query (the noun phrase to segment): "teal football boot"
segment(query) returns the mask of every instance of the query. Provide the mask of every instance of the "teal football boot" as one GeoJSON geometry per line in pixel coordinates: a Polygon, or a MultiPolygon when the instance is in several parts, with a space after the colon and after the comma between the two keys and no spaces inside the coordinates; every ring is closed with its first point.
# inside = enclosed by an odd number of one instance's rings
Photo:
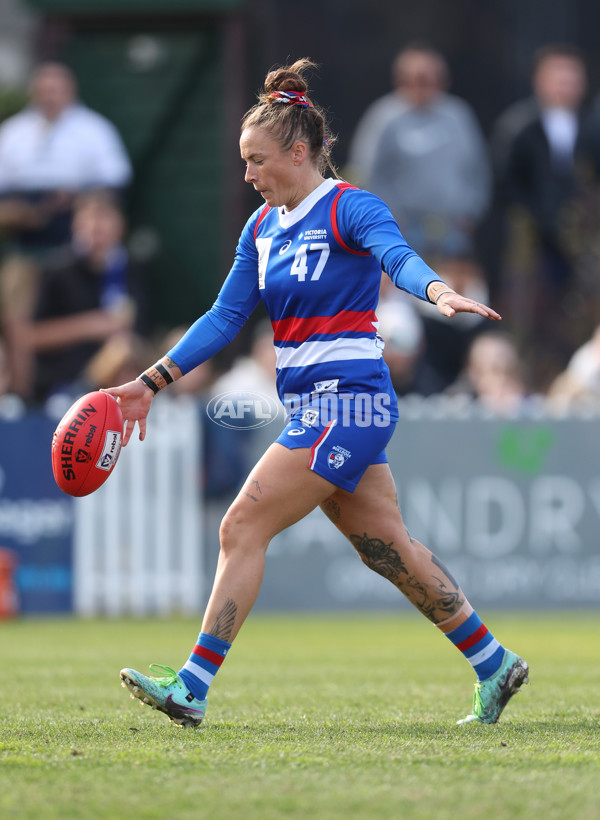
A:
{"type": "Polygon", "coordinates": [[[489,724],[497,722],[501,714],[511,697],[519,692],[521,685],[529,682],[528,674],[529,670],[528,663],[512,652],[506,649],[502,663],[497,672],[488,679],[476,682],[473,703],[473,712],[457,722],[459,724],[477,722],[489,724]]]}
{"type": "Polygon", "coordinates": [[[128,689],[132,697],[140,700],[141,704],[146,704],[159,711],[163,712],[174,723],[184,728],[191,727],[199,727],[204,717],[207,703],[206,699],[200,701],[194,697],[174,670],[169,667],[158,664],[150,664],[150,671],[155,672],[164,672],[164,676],[148,677],[131,668],[125,668],[121,670],[120,675],[123,687],[128,689]]]}

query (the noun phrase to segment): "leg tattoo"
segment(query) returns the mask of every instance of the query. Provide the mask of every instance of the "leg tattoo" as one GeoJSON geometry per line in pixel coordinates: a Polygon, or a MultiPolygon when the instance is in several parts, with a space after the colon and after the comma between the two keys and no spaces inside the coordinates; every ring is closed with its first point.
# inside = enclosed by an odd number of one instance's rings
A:
{"type": "Polygon", "coordinates": [[[349,534],[349,540],[360,555],[364,563],[371,569],[398,585],[402,574],[408,575],[408,572],[398,552],[392,548],[393,542],[387,544],[379,538],[371,538],[365,532],[362,536],[349,534]]]}
{"type": "Polygon", "coordinates": [[[437,583],[424,583],[415,576],[410,576],[407,581],[406,588],[401,590],[412,603],[430,620],[436,624],[449,618],[457,612],[463,604],[464,600],[458,591],[451,591],[447,589],[443,581],[435,576],[431,579],[437,583]]]}
{"type": "Polygon", "coordinates": [[[323,511],[328,518],[336,525],[339,521],[341,516],[341,512],[340,505],[335,501],[330,499],[324,502],[322,506],[323,511]]]}
{"type": "Polygon", "coordinates": [[[232,634],[238,607],[234,600],[228,598],[221,610],[217,615],[213,624],[207,633],[228,642],[232,634]]]}
{"type": "MultiPolygon", "coordinates": [[[[381,538],[373,538],[363,532],[363,536],[349,534],[349,539],[367,566],[389,580],[429,619],[435,624],[452,617],[464,605],[464,598],[457,583],[441,561],[431,554],[431,563],[441,571],[437,574],[420,572],[418,576],[410,573],[400,555],[394,547],[393,542],[385,543],[381,538]]],[[[411,544],[420,546],[418,542],[409,537],[411,544]]]]}
{"type": "Polygon", "coordinates": [[[253,480],[249,483],[253,490],[257,495],[252,494],[253,493],[244,490],[244,495],[252,499],[253,501],[258,502],[259,500],[258,495],[262,495],[262,490],[258,481],[259,480],[253,480]]]}

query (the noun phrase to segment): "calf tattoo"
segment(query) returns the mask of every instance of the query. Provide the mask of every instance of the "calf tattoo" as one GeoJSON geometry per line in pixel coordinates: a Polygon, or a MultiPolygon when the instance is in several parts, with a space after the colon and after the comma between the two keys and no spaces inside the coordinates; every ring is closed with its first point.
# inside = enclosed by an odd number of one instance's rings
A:
{"type": "Polygon", "coordinates": [[[378,538],[371,538],[365,532],[362,536],[350,534],[349,539],[367,566],[374,571],[385,577],[398,586],[402,574],[408,575],[408,571],[396,550],[392,549],[393,541],[388,544],[378,538]]]}
{"type": "Polygon", "coordinates": [[[406,588],[400,589],[412,603],[430,620],[434,623],[438,623],[451,617],[458,611],[464,602],[458,590],[454,591],[447,589],[442,579],[432,576],[433,583],[422,582],[414,576],[410,576],[407,581],[406,588]]]}
{"type": "MultiPolygon", "coordinates": [[[[419,570],[419,575],[411,574],[392,542],[386,543],[381,538],[375,538],[363,533],[363,535],[351,534],[348,538],[368,567],[389,580],[429,619],[434,623],[446,620],[458,611],[464,602],[459,586],[441,561],[424,549],[424,558],[429,554],[432,569],[419,570]]],[[[420,545],[409,536],[412,545],[420,545]]],[[[419,563],[419,569],[424,563],[423,558],[419,563]]]]}
{"type": "Polygon", "coordinates": [[[233,600],[228,598],[222,608],[218,613],[213,624],[208,631],[209,634],[226,641],[229,641],[232,634],[236,616],[238,610],[238,606],[233,600]]]}

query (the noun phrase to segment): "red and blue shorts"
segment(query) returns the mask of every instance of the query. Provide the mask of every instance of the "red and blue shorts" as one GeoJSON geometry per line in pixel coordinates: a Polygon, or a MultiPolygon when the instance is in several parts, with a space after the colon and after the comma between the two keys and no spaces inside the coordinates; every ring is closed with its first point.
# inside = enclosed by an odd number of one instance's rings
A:
{"type": "Polygon", "coordinates": [[[289,449],[308,448],[308,468],[342,489],[353,492],[368,466],[388,462],[385,450],[397,423],[390,419],[389,413],[378,414],[376,409],[369,405],[367,393],[362,403],[356,396],[350,398],[334,394],[329,394],[290,414],[286,427],[275,441],[289,449]]]}

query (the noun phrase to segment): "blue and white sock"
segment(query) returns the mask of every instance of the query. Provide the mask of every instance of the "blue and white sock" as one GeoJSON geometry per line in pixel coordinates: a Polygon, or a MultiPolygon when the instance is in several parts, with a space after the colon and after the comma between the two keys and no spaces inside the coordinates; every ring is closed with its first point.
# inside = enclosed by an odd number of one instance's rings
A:
{"type": "Polygon", "coordinates": [[[231,644],[217,637],[201,632],[188,660],[178,674],[195,698],[201,701],[205,699],[209,688],[229,649],[231,644]]]}
{"type": "Polygon", "coordinates": [[[462,653],[473,667],[477,675],[478,680],[484,680],[492,676],[500,668],[505,650],[483,623],[474,610],[469,618],[457,628],[445,634],[462,653]]]}

